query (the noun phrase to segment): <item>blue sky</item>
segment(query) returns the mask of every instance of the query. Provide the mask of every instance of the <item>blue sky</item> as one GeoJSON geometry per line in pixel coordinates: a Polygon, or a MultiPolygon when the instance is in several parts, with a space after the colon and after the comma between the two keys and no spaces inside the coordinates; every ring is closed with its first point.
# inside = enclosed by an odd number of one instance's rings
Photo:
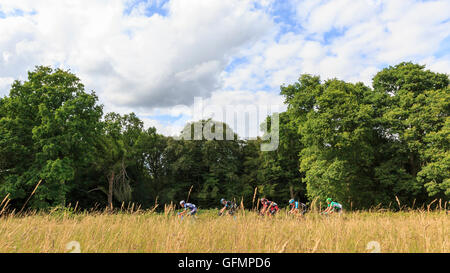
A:
{"type": "Polygon", "coordinates": [[[322,79],[335,77],[352,82],[361,81],[369,85],[374,74],[384,67],[404,61],[412,61],[426,65],[429,69],[444,73],[450,72],[450,1],[388,0],[288,0],[284,1],[266,0],[188,0],[112,0],[107,2],[99,0],[73,2],[66,0],[53,2],[25,0],[1,0],[0,8],[0,95],[6,95],[13,79],[26,79],[26,72],[36,65],[48,65],[69,69],[79,76],[88,90],[95,90],[107,110],[121,113],[136,112],[148,126],[155,126],[161,132],[168,135],[176,134],[191,117],[194,98],[199,96],[209,105],[226,106],[240,104],[263,106],[277,104],[283,109],[283,99],[279,94],[279,85],[295,82],[301,73],[320,75],[322,79]]]}
{"type": "Polygon", "coordinates": [[[157,0],[155,1],[137,0],[127,2],[123,11],[125,15],[129,15],[132,14],[133,10],[140,9],[142,9],[144,15],[148,17],[150,17],[156,14],[163,16],[167,16],[168,10],[165,6],[165,4],[170,0],[157,0]]]}

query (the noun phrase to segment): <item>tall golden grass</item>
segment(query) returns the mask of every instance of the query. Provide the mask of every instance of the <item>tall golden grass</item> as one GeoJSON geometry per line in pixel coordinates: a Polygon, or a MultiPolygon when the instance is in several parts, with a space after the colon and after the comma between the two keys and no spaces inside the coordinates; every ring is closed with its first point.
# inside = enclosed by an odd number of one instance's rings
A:
{"type": "Polygon", "coordinates": [[[356,252],[361,253],[370,251],[367,247],[369,242],[374,241],[379,242],[381,252],[450,252],[450,217],[445,210],[422,210],[395,212],[386,211],[352,212],[325,217],[313,212],[308,213],[302,218],[289,215],[283,210],[274,218],[262,217],[251,211],[240,211],[236,217],[227,216],[217,217],[217,211],[206,211],[198,215],[196,219],[186,217],[182,220],[176,217],[174,206],[166,206],[166,213],[155,213],[154,210],[122,213],[97,213],[93,212],[75,213],[68,212],[30,213],[21,216],[5,215],[0,219],[0,252],[70,252],[66,247],[68,243],[74,241],[79,242],[81,252],[107,253],[112,252],[228,252],[287,252],[356,252]]]}

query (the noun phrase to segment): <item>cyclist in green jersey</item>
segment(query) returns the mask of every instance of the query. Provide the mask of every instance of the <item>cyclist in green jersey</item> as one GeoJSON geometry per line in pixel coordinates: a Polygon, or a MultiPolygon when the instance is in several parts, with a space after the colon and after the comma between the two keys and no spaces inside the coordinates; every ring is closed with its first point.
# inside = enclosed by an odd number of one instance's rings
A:
{"type": "Polygon", "coordinates": [[[326,203],[327,201],[327,208],[321,213],[324,214],[331,214],[335,212],[340,213],[342,212],[342,205],[340,203],[332,201],[332,199],[331,198],[327,198],[326,203]]]}

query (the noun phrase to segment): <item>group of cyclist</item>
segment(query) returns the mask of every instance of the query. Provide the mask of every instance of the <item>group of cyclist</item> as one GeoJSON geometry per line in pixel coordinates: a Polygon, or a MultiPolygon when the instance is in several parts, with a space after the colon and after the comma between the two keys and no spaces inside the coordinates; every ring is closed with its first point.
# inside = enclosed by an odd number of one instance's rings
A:
{"type": "MultiPolygon", "coordinates": [[[[273,217],[279,210],[278,204],[265,198],[260,198],[261,207],[258,215],[273,217]]],[[[290,198],[289,203],[290,209],[288,213],[291,214],[302,216],[306,213],[308,205],[290,198]]],[[[220,216],[228,214],[229,215],[234,215],[238,208],[235,202],[227,200],[223,198],[219,201],[223,207],[218,214],[220,216]]],[[[342,205],[339,203],[334,201],[330,198],[325,199],[327,203],[327,207],[321,214],[327,215],[335,213],[342,213],[342,205]]],[[[180,201],[180,205],[184,210],[178,214],[181,218],[184,215],[188,215],[193,216],[197,213],[198,209],[194,204],[185,202],[184,200],[180,201]]]]}

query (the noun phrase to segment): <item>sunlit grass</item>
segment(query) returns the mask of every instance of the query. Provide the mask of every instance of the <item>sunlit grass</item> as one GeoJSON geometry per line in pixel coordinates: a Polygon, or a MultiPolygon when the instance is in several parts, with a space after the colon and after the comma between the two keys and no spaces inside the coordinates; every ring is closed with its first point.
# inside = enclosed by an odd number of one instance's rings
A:
{"type": "Polygon", "coordinates": [[[428,212],[424,211],[396,212],[355,212],[324,217],[315,213],[309,213],[303,218],[288,216],[283,210],[274,218],[261,217],[252,212],[238,213],[237,217],[218,217],[215,211],[204,211],[195,219],[185,218],[181,220],[171,213],[166,215],[146,212],[107,214],[109,213],[51,214],[39,213],[23,217],[5,216],[0,219],[0,252],[70,252],[66,248],[67,242],[76,241],[80,243],[81,252],[360,252],[370,252],[366,247],[370,241],[378,241],[382,252],[450,252],[450,217],[443,211],[428,212]]]}

